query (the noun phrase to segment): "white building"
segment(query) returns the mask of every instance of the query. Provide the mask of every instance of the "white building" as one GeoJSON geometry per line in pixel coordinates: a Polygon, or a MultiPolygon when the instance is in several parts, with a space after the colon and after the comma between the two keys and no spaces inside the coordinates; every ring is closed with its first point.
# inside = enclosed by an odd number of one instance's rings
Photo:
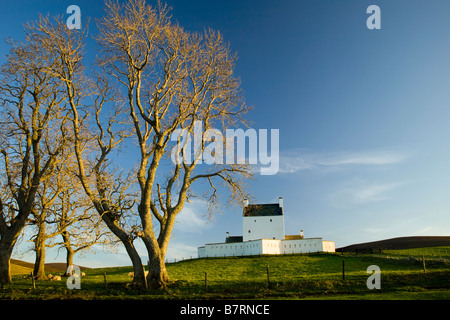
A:
{"type": "Polygon", "coordinates": [[[289,254],[302,253],[325,252],[335,252],[335,245],[333,241],[327,241],[320,238],[304,238],[302,229],[298,235],[285,235],[283,204],[283,200],[280,196],[278,204],[260,204],[250,205],[247,200],[244,201],[243,216],[243,236],[231,236],[227,233],[226,238],[224,243],[212,243],[198,248],[198,258],[209,257],[239,256],[267,254],[289,254]]]}

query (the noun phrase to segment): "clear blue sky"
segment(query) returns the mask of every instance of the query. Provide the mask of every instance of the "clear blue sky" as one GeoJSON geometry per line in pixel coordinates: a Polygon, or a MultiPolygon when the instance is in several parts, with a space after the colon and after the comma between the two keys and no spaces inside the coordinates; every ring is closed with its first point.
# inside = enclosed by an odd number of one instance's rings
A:
{"type": "MultiPolygon", "coordinates": [[[[260,203],[277,202],[279,195],[284,198],[286,234],[296,234],[303,228],[306,237],[319,237],[335,241],[337,247],[362,242],[401,236],[426,235],[450,235],[450,2],[446,0],[401,0],[391,1],[359,0],[332,1],[316,0],[247,0],[169,0],[175,19],[188,30],[203,30],[206,26],[221,31],[239,56],[235,72],[241,77],[247,103],[256,107],[248,116],[255,129],[280,129],[280,172],[274,176],[258,176],[250,182],[251,190],[260,203]],[[368,30],[366,8],[375,3],[381,8],[381,30],[368,30]]],[[[186,207],[175,230],[168,252],[168,259],[196,256],[196,248],[208,242],[222,242],[227,231],[234,235],[241,235],[241,210],[224,209],[212,222],[207,222],[205,203],[196,202],[186,207]]],[[[0,38],[22,36],[22,23],[37,18],[38,12],[64,15],[69,4],[79,5],[84,18],[102,15],[103,0],[38,1],[3,0],[0,15],[0,38]]],[[[122,248],[117,255],[100,253],[81,259],[80,264],[91,266],[130,264],[122,248]]],[[[0,54],[4,58],[5,45],[0,45],[0,54]]]]}

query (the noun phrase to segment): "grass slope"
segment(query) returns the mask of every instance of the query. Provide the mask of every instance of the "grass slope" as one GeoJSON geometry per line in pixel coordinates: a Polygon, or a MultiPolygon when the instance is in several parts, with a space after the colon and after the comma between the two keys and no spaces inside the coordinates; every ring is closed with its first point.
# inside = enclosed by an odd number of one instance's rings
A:
{"type": "Polygon", "coordinates": [[[127,267],[93,269],[86,271],[87,276],[82,278],[81,290],[67,290],[65,278],[62,282],[36,281],[36,289],[32,290],[30,281],[21,277],[13,277],[14,283],[0,290],[0,298],[9,299],[224,299],[441,299],[450,299],[450,262],[428,261],[425,274],[421,263],[415,260],[404,258],[389,258],[383,255],[353,255],[324,254],[322,255],[309,255],[246,257],[188,260],[166,265],[172,282],[165,291],[137,290],[130,286],[131,278],[127,275],[133,268],[127,267]],[[371,265],[378,265],[381,270],[381,290],[368,290],[366,283],[369,275],[366,270],[371,265]],[[342,278],[343,259],[345,264],[345,279],[342,278]],[[205,272],[207,277],[207,286],[205,286],[205,272]],[[267,275],[267,265],[269,272],[269,283],[267,275]]]}
{"type": "Polygon", "coordinates": [[[368,251],[387,250],[396,250],[418,248],[432,247],[445,246],[450,246],[450,236],[414,236],[410,237],[401,237],[377,241],[350,245],[342,248],[338,248],[337,251],[342,252],[368,251]]]}
{"type": "MultiPolygon", "coordinates": [[[[11,275],[29,275],[34,268],[34,264],[32,263],[19,260],[15,259],[11,259],[10,261],[11,275]]],[[[66,263],[46,263],[45,266],[45,271],[48,273],[61,273],[65,272],[66,268],[66,263]]],[[[88,270],[89,268],[79,266],[81,270],[88,270]]]]}

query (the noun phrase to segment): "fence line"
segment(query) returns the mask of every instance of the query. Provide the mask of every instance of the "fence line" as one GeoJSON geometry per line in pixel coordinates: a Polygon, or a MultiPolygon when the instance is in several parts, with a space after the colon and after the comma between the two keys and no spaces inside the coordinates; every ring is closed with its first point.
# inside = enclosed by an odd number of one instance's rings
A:
{"type": "MultiPolygon", "coordinates": [[[[384,250],[379,253],[368,253],[371,255],[383,255],[387,258],[394,257],[400,257],[420,259],[424,256],[428,260],[444,261],[449,262],[450,260],[450,248],[431,249],[423,248],[417,249],[391,250],[384,250]]],[[[171,261],[166,259],[166,264],[176,263],[186,261],[205,259],[214,259],[233,258],[256,257],[289,256],[298,256],[329,255],[354,255],[367,254],[362,252],[329,252],[323,251],[321,252],[318,251],[314,252],[293,253],[273,254],[242,255],[237,256],[233,255],[220,255],[201,257],[202,258],[192,256],[188,257],[183,257],[180,259],[175,258],[171,261]]]]}
{"type": "Polygon", "coordinates": [[[445,247],[441,248],[418,248],[414,249],[394,250],[384,250],[383,254],[389,258],[389,256],[400,258],[401,257],[419,259],[423,257],[428,260],[437,261],[450,261],[450,248],[445,247]]]}
{"type": "Polygon", "coordinates": [[[171,261],[167,259],[165,261],[166,264],[177,263],[185,261],[204,259],[216,259],[233,258],[256,257],[260,257],[287,256],[304,256],[323,255],[332,254],[336,255],[341,253],[333,252],[329,252],[323,251],[321,252],[317,251],[315,252],[292,253],[274,254],[267,254],[245,255],[241,255],[237,256],[233,255],[221,255],[209,256],[198,258],[200,257],[193,257],[191,256],[188,258],[183,257],[180,259],[175,258],[171,261]]]}

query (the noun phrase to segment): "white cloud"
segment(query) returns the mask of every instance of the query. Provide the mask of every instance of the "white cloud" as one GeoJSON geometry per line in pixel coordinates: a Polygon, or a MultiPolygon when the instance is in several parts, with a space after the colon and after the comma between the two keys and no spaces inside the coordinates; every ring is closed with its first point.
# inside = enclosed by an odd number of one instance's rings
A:
{"type": "Polygon", "coordinates": [[[395,188],[400,184],[394,183],[391,184],[375,185],[365,187],[365,188],[357,190],[352,190],[355,202],[360,203],[376,202],[386,200],[392,197],[387,193],[395,188]]]}
{"type": "Polygon", "coordinates": [[[416,234],[434,234],[431,232],[433,229],[433,228],[429,226],[424,228],[423,228],[417,231],[416,234]]]}
{"type": "Polygon", "coordinates": [[[395,189],[404,184],[401,183],[387,183],[383,184],[363,185],[360,184],[350,187],[342,188],[332,194],[330,197],[333,204],[338,207],[345,207],[362,204],[378,202],[388,200],[392,198],[391,192],[395,189]]]}
{"type": "Polygon", "coordinates": [[[175,228],[181,231],[186,232],[197,232],[201,229],[209,228],[208,219],[208,202],[201,200],[194,200],[190,203],[185,203],[184,207],[177,217],[176,222],[175,228]]]}
{"type": "Polygon", "coordinates": [[[198,253],[197,251],[197,247],[188,245],[185,244],[172,241],[169,245],[166,255],[166,259],[170,262],[172,262],[175,258],[178,261],[182,259],[188,259],[197,257],[198,253]]]}
{"type": "Polygon", "coordinates": [[[348,166],[355,165],[378,166],[398,163],[403,161],[407,158],[407,154],[403,152],[386,150],[347,152],[314,153],[306,150],[296,150],[292,151],[281,152],[279,173],[292,173],[307,170],[327,170],[341,168],[348,166]]]}

